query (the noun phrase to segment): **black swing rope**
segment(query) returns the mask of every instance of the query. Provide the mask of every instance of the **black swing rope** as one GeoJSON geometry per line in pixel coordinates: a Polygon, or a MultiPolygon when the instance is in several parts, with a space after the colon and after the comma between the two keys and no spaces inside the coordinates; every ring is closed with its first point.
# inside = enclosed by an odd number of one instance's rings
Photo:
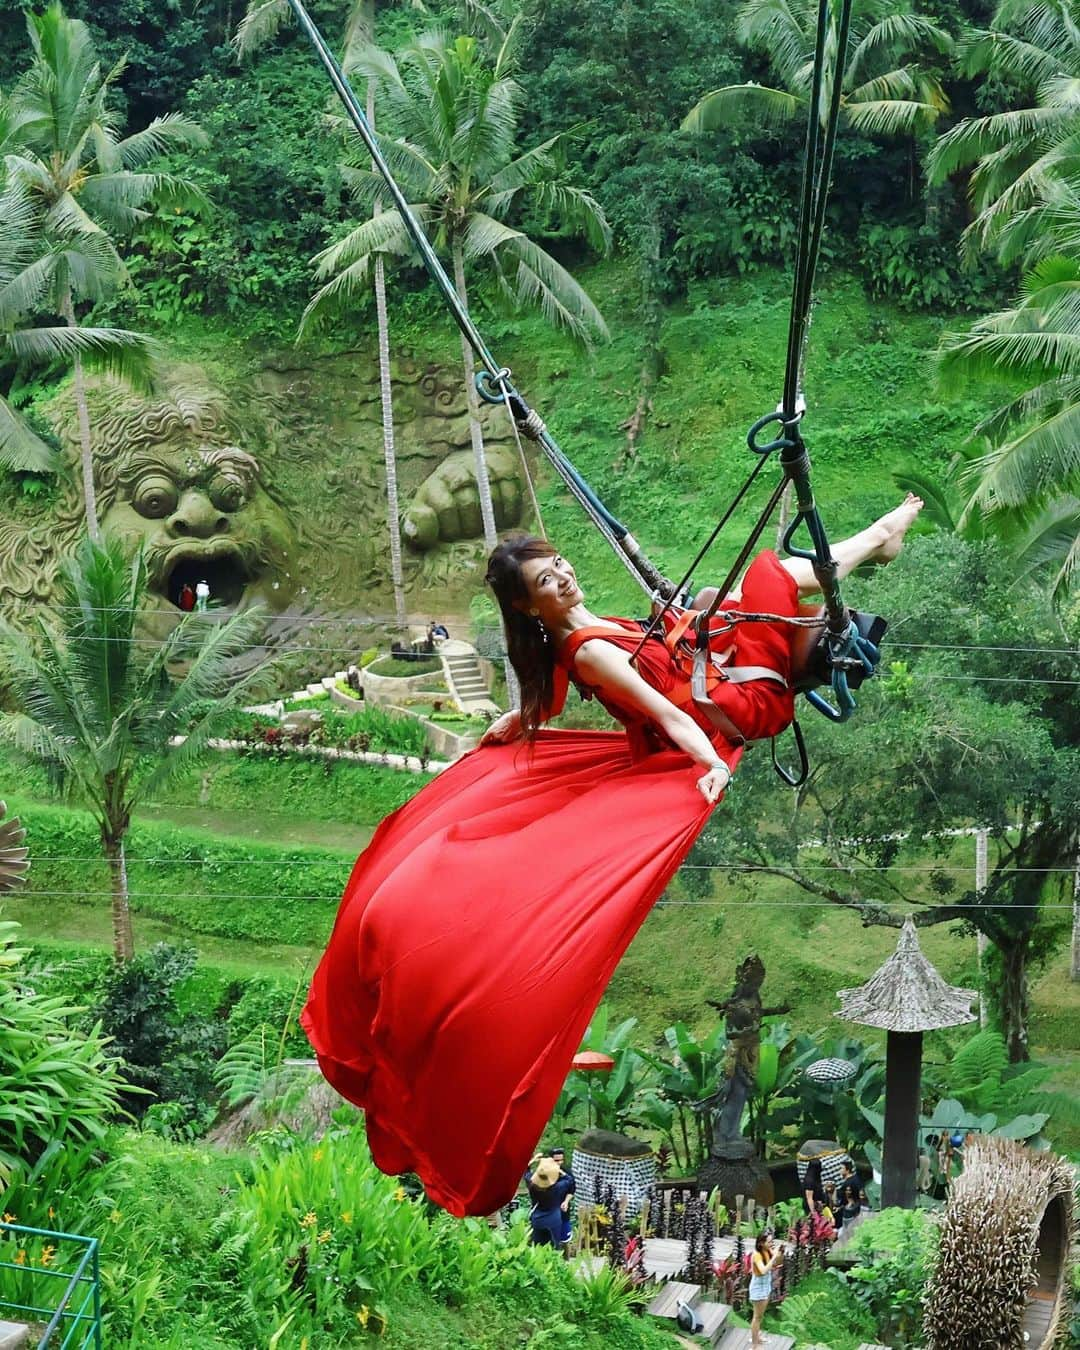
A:
{"type": "MultiPolygon", "coordinates": [[[[796,626],[827,628],[828,656],[839,707],[834,708],[818,695],[811,697],[815,707],[834,720],[844,720],[855,707],[847,688],[846,670],[857,666],[868,672],[876,651],[860,645],[864,642],[854,630],[840,594],[836,564],[812,493],[809,456],[800,431],[803,414],[802,378],[833,160],[853,0],[841,0],[836,30],[835,60],[827,112],[822,118],[831,9],[829,0],[819,0],[812,84],[809,107],[799,225],[782,400],[776,411],[759,419],[748,431],[747,442],[758,459],[729,507],[677,585],[675,591],[653,615],[634,655],[656,630],[666,613],[687,590],[692,576],[773,452],[780,450],[781,480],[769,497],[712,602],[697,620],[697,651],[703,658],[707,651],[711,620],[740,574],[789,485],[795,489],[797,510],[783,537],[783,549],[810,562],[825,600],[825,619],[780,619],[796,626]],[[812,551],[792,546],[793,534],[805,521],[814,547],[812,551]],[[769,442],[761,439],[767,427],[779,422],[780,434],[769,442]]],[[[724,624],[754,621],[759,617],[728,610],[724,624]]]]}

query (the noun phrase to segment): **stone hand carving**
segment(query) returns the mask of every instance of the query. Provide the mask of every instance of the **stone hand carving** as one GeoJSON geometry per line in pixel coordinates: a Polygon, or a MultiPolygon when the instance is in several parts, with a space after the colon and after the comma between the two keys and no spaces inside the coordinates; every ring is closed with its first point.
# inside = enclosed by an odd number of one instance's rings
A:
{"type": "MultiPolygon", "coordinates": [[[[407,542],[417,551],[426,551],[441,543],[449,543],[480,536],[483,532],[473,453],[469,450],[450,453],[421,484],[404,516],[403,531],[407,542]]],[[[517,464],[511,452],[499,447],[487,449],[487,464],[496,524],[500,530],[519,524],[522,514],[522,493],[517,464]]]]}

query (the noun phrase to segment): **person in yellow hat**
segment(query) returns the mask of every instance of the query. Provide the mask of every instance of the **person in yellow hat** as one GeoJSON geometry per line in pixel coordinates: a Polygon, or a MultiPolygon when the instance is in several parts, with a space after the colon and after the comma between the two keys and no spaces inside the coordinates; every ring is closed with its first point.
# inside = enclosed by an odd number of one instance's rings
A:
{"type": "Polygon", "coordinates": [[[539,1157],[526,1175],[526,1184],[531,1204],[530,1212],[531,1240],[534,1245],[552,1245],[558,1247],[563,1245],[564,1216],[569,1207],[569,1197],[573,1187],[573,1180],[564,1173],[559,1164],[552,1157],[539,1157]]]}

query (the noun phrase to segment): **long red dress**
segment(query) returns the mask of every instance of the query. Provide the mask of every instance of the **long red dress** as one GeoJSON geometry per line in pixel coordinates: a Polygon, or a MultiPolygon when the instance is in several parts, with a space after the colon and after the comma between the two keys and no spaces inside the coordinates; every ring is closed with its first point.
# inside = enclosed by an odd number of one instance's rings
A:
{"type": "MultiPolygon", "coordinates": [[[[327,1079],[344,1096],[364,1108],[372,1157],[388,1173],[416,1172],[433,1200],[457,1216],[488,1214],[511,1198],[547,1122],[589,1021],[622,954],[688,852],[712,810],[694,786],[703,769],[675,748],[652,750],[642,724],[615,710],[630,732],[542,730],[531,749],[518,744],[482,747],[465,756],[382,823],[350,876],[327,950],[316,971],[301,1020],[327,1079]]],[[[750,739],[776,734],[792,721],[793,694],[771,680],[720,686],[712,694],[750,739]]],[[[797,612],[796,585],[771,552],[757,557],[744,578],[740,608],[784,614],[797,612]]],[[[736,628],[734,663],[791,672],[790,630],[782,624],[753,623],[736,628]]],[[[658,690],[669,693],[678,676],[663,641],[649,641],[639,654],[638,671],[658,690]]],[[[718,752],[733,769],[742,751],[717,737],[718,752]]],[[[641,628],[630,624],[626,637],[611,633],[615,645],[636,647],[641,628]]]]}

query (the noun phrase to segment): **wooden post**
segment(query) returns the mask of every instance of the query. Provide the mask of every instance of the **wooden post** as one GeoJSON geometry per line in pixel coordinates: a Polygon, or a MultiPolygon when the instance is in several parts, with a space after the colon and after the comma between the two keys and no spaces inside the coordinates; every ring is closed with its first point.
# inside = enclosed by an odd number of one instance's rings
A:
{"type": "MultiPolygon", "coordinates": [[[[988,863],[988,833],[986,829],[976,830],[975,885],[976,895],[981,899],[987,883],[988,863]]],[[[986,1029],[988,1022],[988,1017],[984,983],[986,976],[984,965],[985,952],[988,944],[988,939],[983,931],[977,930],[977,944],[979,979],[979,1024],[981,1029],[986,1029]]]]}
{"type": "Polygon", "coordinates": [[[887,1037],[885,1105],[885,1134],[883,1151],[881,1204],[883,1208],[896,1206],[911,1209],[915,1208],[918,1143],[918,1126],[921,1090],[922,1033],[889,1031],[887,1037]]]}
{"type": "Polygon", "coordinates": [[[1073,903],[1073,921],[1071,963],[1071,979],[1075,982],[1080,982],[1080,854],[1078,854],[1074,874],[1073,903]]]}

